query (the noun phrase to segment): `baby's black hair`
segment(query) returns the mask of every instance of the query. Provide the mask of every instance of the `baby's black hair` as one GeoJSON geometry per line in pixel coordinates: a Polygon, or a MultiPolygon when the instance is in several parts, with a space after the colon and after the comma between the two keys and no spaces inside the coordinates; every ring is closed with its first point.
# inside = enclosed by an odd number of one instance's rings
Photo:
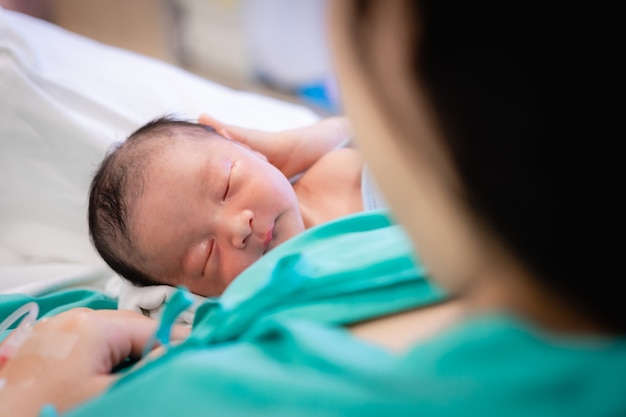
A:
{"type": "Polygon", "coordinates": [[[159,278],[151,276],[139,267],[141,256],[129,224],[133,209],[141,195],[146,179],[146,171],[154,157],[164,149],[162,140],[170,140],[183,129],[192,135],[203,134],[217,134],[212,127],[188,121],[177,119],[171,116],[164,116],[151,121],[141,127],[131,134],[126,141],[120,144],[107,154],[95,174],[90,186],[88,216],[88,222],[91,241],[102,258],[114,271],[137,286],[160,285],[159,278]]]}

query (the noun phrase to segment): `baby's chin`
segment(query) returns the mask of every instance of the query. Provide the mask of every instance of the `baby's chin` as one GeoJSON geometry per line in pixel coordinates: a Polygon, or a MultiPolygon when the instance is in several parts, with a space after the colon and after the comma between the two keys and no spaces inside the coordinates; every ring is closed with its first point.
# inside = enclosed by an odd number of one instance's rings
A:
{"type": "Polygon", "coordinates": [[[250,262],[249,264],[244,267],[237,273],[233,276],[229,277],[225,277],[224,282],[224,290],[243,273],[249,268],[256,263],[268,253],[285,242],[289,239],[299,233],[293,233],[291,234],[284,234],[282,239],[277,239],[273,240],[266,250],[255,259],[250,262]]]}
{"type": "Polygon", "coordinates": [[[260,254],[254,259],[248,259],[247,264],[240,264],[239,268],[235,269],[236,270],[231,270],[229,276],[223,276],[221,280],[222,282],[214,287],[222,287],[220,294],[234,281],[243,273],[260,259],[264,256],[260,254]]]}
{"type": "MultiPolygon", "coordinates": [[[[290,222],[283,216],[279,216],[275,222],[274,228],[272,234],[272,238],[266,250],[244,267],[240,269],[240,271],[229,277],[224,277],[219,294],[220,295],[227,289],[229,285],[239,277],[245,271],[265,255],[277,247],[299,234],[305,230],[304,225],[300,222],[290,222]]],[[[215,288],[221,286],[219,284],[213,287],[215,288]]],[[[214,294],[210,295],[204,295],[207,296],[217,296],[214,294]]]]}

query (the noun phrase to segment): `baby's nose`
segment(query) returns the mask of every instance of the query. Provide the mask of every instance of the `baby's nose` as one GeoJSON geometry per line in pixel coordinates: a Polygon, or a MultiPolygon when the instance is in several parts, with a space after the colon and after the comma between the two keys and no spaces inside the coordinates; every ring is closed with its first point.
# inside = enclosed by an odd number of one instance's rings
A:
{"type": "Polygon", "coordinates": [[[231,237],[233,246],[239,249],[243,249],[246,247],[248,238],[252,233],[252,224],[254,217],[254,213],[250,210],[242,210],[235,218],[233,222],[232,229],[232,235],[231,237]]]}

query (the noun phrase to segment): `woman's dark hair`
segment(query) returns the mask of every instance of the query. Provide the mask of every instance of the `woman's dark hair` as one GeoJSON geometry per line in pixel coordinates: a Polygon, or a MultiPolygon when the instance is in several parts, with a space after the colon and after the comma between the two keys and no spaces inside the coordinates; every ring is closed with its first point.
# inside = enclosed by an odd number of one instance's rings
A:
{"type": "MultiPolygon", "coordinates": [[[[615,51],[603,55],[598,45],[607,45],[611,38],[595,26],[588,30],[600,9],[569,3],[566,8],[545,2],[400,0],[410,12],[415,38],[409,54],[414,75],[425,88],[445,140],[445,144],[461,180],[466,204],[516,255],[543,285],[605,327],[622,333],[626,328],[626,312],[620,291],[622,250],[621,217],[626,214],[617,206],[623,176],[611,158],[618,155],[620,131],[616,124],[621,118],[609,116],[619,99],[611,97],[619,80],[608,73],[615,51]]],[[[368,52],[368,21],[378,1],[355,0],[351,32],[364,68],[370,68],[377,57],[368,52]]],[[[381,87],[377,93],[387,109],[392,106],[381,87]]],[[[373,87],[381,82],[372,77],[373,87]]]]}
{"type": "Polygon", "coordinates": [[[114,271],[137,286],[161,285],[158,279],[141,270],[138,265],[141,254],[133,236],[129,222],[131,217],[131,213],[141,195],[150,161],[161,151],[166,144],[165,140],[171,140],[178,133],[184,132],[190,136],[217,134],[212,127],[164,116],[148,123],[138,129],[104,158],[91,183],[89,198],[88,221],[91,240],[99,254],[114,271]]]}

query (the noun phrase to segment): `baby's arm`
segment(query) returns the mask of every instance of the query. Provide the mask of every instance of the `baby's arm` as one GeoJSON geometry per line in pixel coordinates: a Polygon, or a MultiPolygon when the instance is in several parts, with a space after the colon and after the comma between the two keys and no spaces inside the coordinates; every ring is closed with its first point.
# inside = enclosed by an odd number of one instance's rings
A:
{"type": "Polygon", "coordinates": [[[268,132],[234,126],[225,124],[203,113],[199,118],[199,122],[213,127],[222,135],[243,144],[267,157],[268,161],[282,171],[287,178],[291,177],[306,170],[325,154],[347,143],[352,136],[351,126],[345,117],[331,117],[309,126],[278,132],[268,132]]]}

